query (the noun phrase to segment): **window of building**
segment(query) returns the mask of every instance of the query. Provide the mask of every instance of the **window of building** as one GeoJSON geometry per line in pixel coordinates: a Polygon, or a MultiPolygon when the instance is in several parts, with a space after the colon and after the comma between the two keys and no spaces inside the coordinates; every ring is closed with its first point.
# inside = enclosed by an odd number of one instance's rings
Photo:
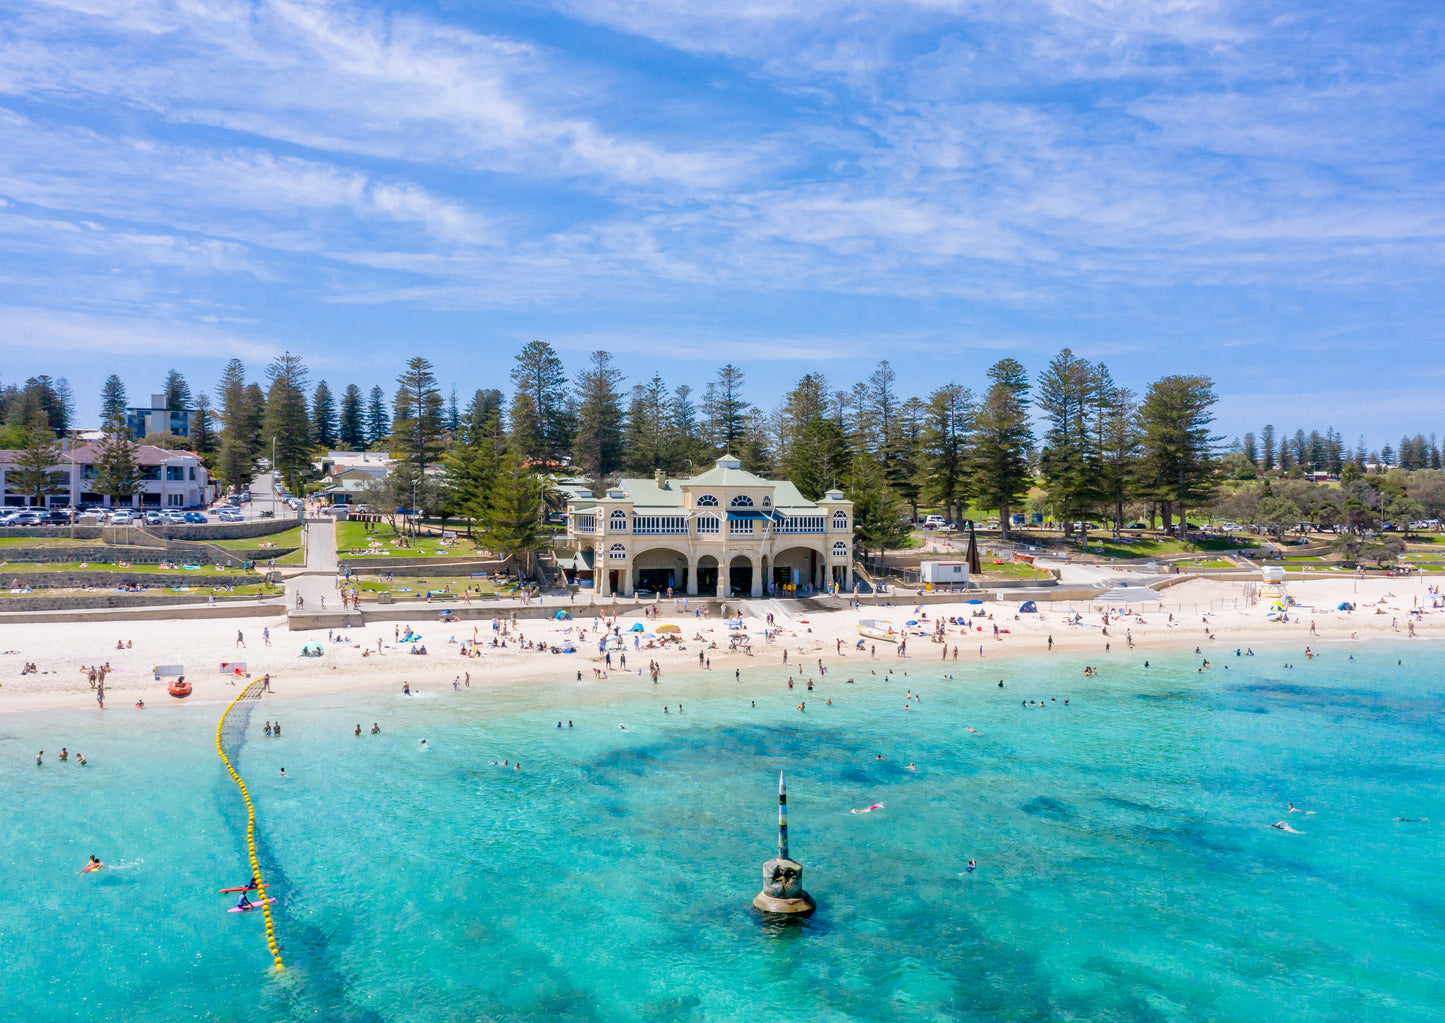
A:
{"type": "Polygon", "coordinates": [[[697,530],[700,535],[715,535],[719,533],[720,529],[720,521],[717,517],[708,516],[697,519],[697,530]]]}
{"type": "Polygon", "coordinates": [[[738,495],[731,500],[730,504],[732,508],[752,508],[754,505],[752,498],[746,495],[738,495]]]}
{"type": "Polygon", "coordinates": [[[579,533],[594,533],[596,528],[596,520],[595,515],[589,514],[578,514],[574,516],[574,530],[579,533]]]}
{"type": "Polygon", "coordinates": [[[846,512],[842,510],[837,510],[833,513],[832,520],[832,527],[836,530],[846,530],[848,527],[848,517],[846,512]]]}
{"type": "Polygon", "coordinates": [[[193,466],[189,468],[189,478],[192,482],[196,480],[196,468],[193,466]]]}
{"type": "Polygon", "coordinates": [[[627,516],[625,512],[619,509],[613,511],[609,517],[609,522],[608,529],[612,532],[627,532],[627,516]]]}
{"type": "Polygon", "coordinates": [[[833,544],[833,556],[837,558],[846,558],[848,554],[848,545],[840,541],[833,544]]]}
{"type": "Polygon", "coordinates": [[[762,500],[762,508],[771,508],[771,501],[770,497],[764,496],[762,500]]]}
{"type": "Polygon", "coordinates": [[[185,482],[185,472],[184,467],[176,466],[166,466],[166,480],[174,482],[185,482]]]}
{"type": "Polygon", "coordinates": [[[627,556],[627,552],[625,546],[621,544],[614,544],[610,546],[609,555],[609,559],[616,560],[624,560],[627,556]]]}
{"type": "Polygon", "coordinates": [[[183,507],[185,494],[171,493],[166,495],[166,503],[168,507],[183,507]]]}
{"type": "Polygon", "coordinates": [[[737,519],[729,521],[729,532],[733,535],[752,535],[754,532],[754,520],[750,519],[737,519]]]}
{"type": "Polygon", "coordinates": [[[701,507],[717,507],[719,504],[718,500],[714,495],[706,494],[699,497],[696,501],[696,506],[701,507]]]}

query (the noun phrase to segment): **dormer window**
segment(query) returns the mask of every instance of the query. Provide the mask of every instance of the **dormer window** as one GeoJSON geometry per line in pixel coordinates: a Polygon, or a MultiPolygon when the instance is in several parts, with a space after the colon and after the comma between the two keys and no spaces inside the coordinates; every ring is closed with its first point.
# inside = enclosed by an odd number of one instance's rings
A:
{"type": "Polygon", "coordinates": [[[730,505],[733,508],[752,508],[754,505],[752,498],[746,495],[738,495],[731,500],[730,505]]]}
{"type": "Polygon", "coordinates": [[[696,503],[696,507],[719,507],[719,502],[715,495],[705,494],[697,498],[696,503]]]}

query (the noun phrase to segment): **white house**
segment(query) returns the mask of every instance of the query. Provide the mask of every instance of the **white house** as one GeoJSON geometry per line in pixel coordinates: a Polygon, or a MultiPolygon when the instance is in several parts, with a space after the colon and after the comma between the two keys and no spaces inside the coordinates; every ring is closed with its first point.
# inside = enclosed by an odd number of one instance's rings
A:
{"type": "MultiPolygon", "coordinates": [[[[177,508],[204,507],[215,499],[215,487],[201,458],[194,453],[138,444],[136,454],[141,477],[140,487],[130,503],[120,501],[118,505],[145,508],[177,508]]],[[[82,502],[108,507],[114,505],[111,500],[92,490],[96,464],[100,455],[99,445],[84,444],[62,450],[60,459],[51,470],[52,479],[60,488],[43,503],[50,507],[63,507],[82,502]]],[[[0,453],[0,492],[6,507],[26,507],[35,502],[15,484],[17,451],[3,449],[0,453]]]]}
{"type": "Polygon", "coordinates": [[[623,479],[600,498],[574,492],[568,502],[568,536],[581,544],[584,560],[590,555],[596,594],[631,596],[637,589],[692,595],[755,596],[851,588],[853,504],[835,489],[816,502],[805,499],[791,482],[765,479],[741,469],[738,459],[726,455],[708,472],[686,479],[623,479]]]}

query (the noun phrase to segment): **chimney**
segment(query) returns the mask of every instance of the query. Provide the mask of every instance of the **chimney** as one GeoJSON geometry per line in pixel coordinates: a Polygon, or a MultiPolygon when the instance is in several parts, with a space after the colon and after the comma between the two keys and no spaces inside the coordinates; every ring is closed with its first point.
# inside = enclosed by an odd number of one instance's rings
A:
{"type": "Polygon", "coordinates": [[[667,489],[668,483],[668,479],[665,473],[660,469],[655,472],[654,478],[656,485],[659,489],[667,489]]]}

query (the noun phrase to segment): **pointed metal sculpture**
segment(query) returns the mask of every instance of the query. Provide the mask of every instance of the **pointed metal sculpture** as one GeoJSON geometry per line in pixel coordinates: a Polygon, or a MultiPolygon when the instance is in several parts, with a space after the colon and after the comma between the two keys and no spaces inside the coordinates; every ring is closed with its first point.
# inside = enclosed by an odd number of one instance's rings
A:
{"type": "Polygon", "coordinates": [[[813,899],[802,887],[802,865],[792,859],[789,854],[787,826],[786,788],[784,775],[780,771],[779,786],[778,848],[777,857],[763,864],[764,888],[753,900],[754,907],[765,914],[804,916],[814,912],[816,905],[813,899]]]}
{"type": "Polygon", "coordinates": [[[981,573],[981,562],[973,522],[969,523],[969,538],[967,552],[968,569],[971,577],[981,573]]]}

